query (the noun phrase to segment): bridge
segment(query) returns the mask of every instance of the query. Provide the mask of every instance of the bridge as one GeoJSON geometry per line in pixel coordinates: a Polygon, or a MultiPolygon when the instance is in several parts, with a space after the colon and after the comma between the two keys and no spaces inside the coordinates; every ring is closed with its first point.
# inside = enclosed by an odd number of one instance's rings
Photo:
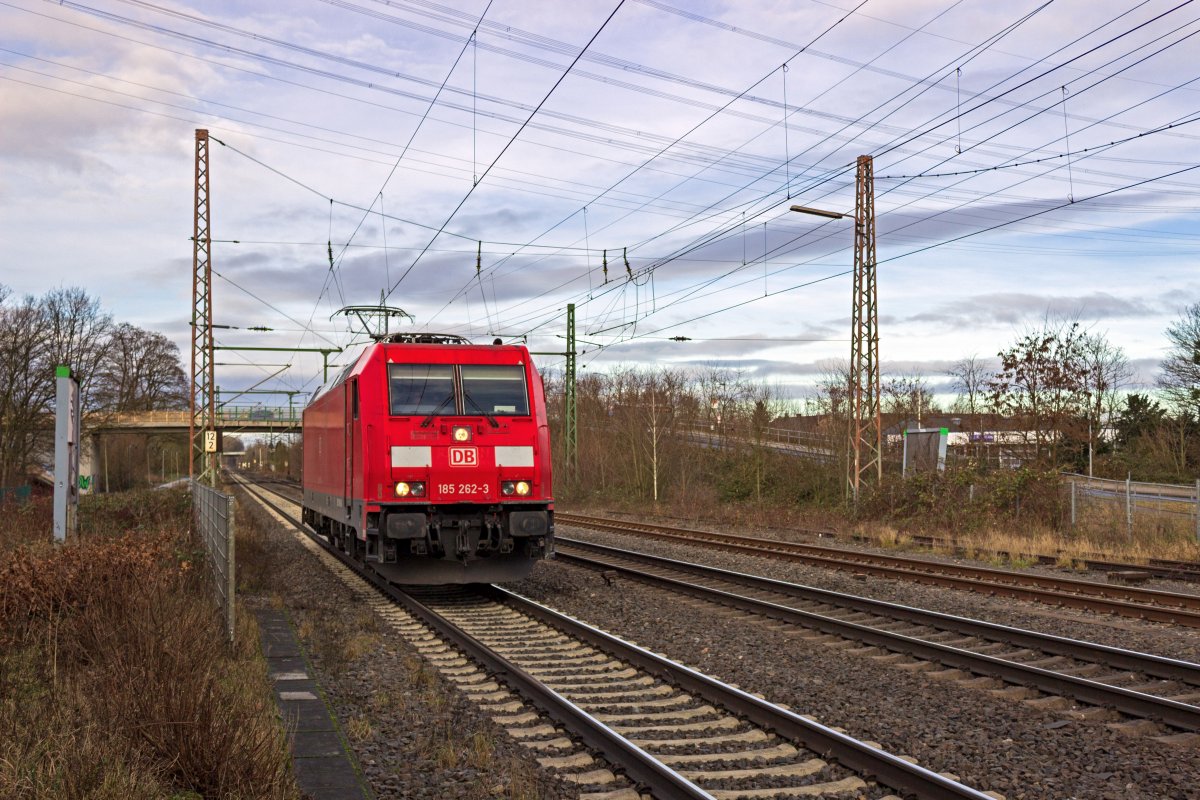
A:
{"type": "MultiPolygon", "coordinates": [[[[232,406],[224,405],[216,410],[216,429],[224,433],[299,433],[302,409],[297,407],[232,406]]],[[[188,433],[192,416],[189,410],[129,412],[90,415],[84,422],[85,431],[91,434],[122,432],[173,433],[188,433]]]]}

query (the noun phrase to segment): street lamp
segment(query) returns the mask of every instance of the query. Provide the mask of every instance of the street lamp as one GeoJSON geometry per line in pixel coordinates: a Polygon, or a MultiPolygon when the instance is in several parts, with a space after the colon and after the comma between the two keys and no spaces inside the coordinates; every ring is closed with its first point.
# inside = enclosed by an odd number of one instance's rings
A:
{"type": "Polygon", "coordinates": [[[795,205],[790,206],[790,211],[833,219],[849,218],[855,219],[854,215],[795,205]]]}

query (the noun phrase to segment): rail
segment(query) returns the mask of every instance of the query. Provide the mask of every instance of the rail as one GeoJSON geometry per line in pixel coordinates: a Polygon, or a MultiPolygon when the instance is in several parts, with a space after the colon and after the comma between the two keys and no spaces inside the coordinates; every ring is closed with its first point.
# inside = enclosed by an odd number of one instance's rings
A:
{"type": "Polygon", "coordinates": [[[1167,696],[1089,679],[1041,666],[1047,662],[1014,660],[1034,649],[1045,655],[1060,656],[1117,670],[1128,670],[1179,684],[1173,688],[1190,696],[1200,684],[1200,664],[1040,633],[766,578],[589,542],[559,538],[558,559],[600,570],[614,570],[649,584],[854,641],[1054,694],[1062,695],[1191,731],[1200,730],[1200,707],[1167,696]],[[787,604],[796,601],[858,612],[854,622],[835,613],[813,611],[787,604]],[[973,645],[961,640],[949,645],[936,638],[947,631],[978,641],[973,645]],[[926,630],[897,632],[889,625],[897,620],[921,626],[926,630]],[[1006,644],[1010,655],[997,654],[994,643],[1006,644]]]}
{"type": "MultiPolygon", "coordinates": [[[[991,796],[840,732],[603,631],[515,593],[493,586],[480,589],[480,593],[603,651],[651,675],[701,697],[791,741],[822,754],[852,770],[872,777],[876,782],[928,800],[984,800],[991,796]]],[[[514,689],[612,763],[619,764],[630,778],[660,798],[712,798],[706,791],[590,715],[527,671],[486,645],[422,601],[369,570],[365,570],[270,501],[257,494],[257,498],[293,522],[297,529],[371,584],[514,689]]]]}
{"type": "Polygon", "coordinates": [[[208,563],[212,573],[216,599],[224,620],[229,642],[234,642],[235,620],[235,545],[234,498],[192,480],[193,513],[197,528],[205,547],[208,563]]]}
{"type": "Polygon", "coordinates": [[[1071,607],[1200,628],[1200,596],[1021,572],[1013,572],[963,564],[953,564],[754,537],[573,514],[559,511],[555,522],[621,533],[634,533],[664,540],[703,544],[708,547],[888,578],[899,578],[924,584],[1018,598],[1059,606],[1071,607]]]}

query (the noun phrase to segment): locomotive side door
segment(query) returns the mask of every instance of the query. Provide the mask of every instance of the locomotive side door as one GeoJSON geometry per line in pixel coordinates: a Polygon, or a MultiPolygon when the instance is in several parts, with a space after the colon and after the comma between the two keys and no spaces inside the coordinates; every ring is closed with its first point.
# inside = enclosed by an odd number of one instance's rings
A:
{"type": "Polygon", "coordinates": [[[355,429],[359,413],[359,402],[358,381],[356,377],[346,383],[344,419],[344,500],[347,510],[353,505],[355,485],[354,476],[355,429]]]}

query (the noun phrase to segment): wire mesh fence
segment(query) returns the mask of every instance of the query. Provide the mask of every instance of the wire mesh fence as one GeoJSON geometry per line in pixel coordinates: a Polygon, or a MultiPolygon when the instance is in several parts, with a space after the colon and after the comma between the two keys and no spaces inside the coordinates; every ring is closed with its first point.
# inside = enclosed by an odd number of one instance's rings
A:
{"type": "Polygon", "coordinates": [[[1122,530],[1131,541],[1143,532],[1187,534],[1200,541],[1200,479],[1193,485],[1183,485],[1104,479],[1068,473],[1064,478],[1069,505],[1069,520],[1072,527],[1101,525],[1116,530],[1122,530]]]}
{"type": "Polygon", "coordinates": [[[205,547],[208,562],[212,573],[217,603],[224,619],[228,638],[232,643],[234,638],[235,592],[234,498],[202,484],[192,480],[193,511],[197,528],[205,547]]]}

